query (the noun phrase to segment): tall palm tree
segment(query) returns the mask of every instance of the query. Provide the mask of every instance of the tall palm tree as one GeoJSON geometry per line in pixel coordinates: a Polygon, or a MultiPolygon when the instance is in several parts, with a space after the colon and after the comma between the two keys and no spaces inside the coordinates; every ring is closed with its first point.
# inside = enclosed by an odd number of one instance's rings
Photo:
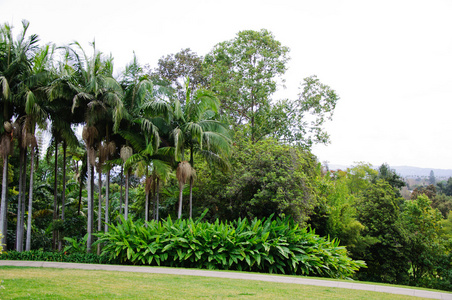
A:
{"type": "MultiPolygon", "coordinates": [[[[73,124],[81,124],[84,120],[83,110],[77,110],[77,113],[70,112],[73,105],[73,98],[78,94],[77,86],[77,82],[79,74],[73,64],[72,58],[68,49],[63,49],[66,51],[61,55],[62,59],[56,62],[52,70],[52,80],[48,85],[45,90],[48,100],[47,109],[49,113],[51,124],[52,142],[54,145],[55,155],[54,202],[54,212],[53,216],[54,220],[58,219],[65,220],[66,197],[66,168],[67,152],[68,148],[74,148],[79,146],[79,142],[75,134],[73,124]],[[61,143],[63,152],[62,177],[61,202],[61,213],[59,213],[58,188],[57,178],[58,166],[58,152],[61,143]]],[[[62,244],[61,243],[62,237],[54,230],[53,247],[55,249],[57,245],[57,235],[58,237],[58,247],[61,251],[62,244]]]]}
{"type": "MultiPolygon", "coordinates": [[[[123,91],[120,85],[113,77],[113,68],[112,57],[106,58],[101,53],[97,51],[94,42],[92,43],[94,54],[89,58],[79,43],[73,44],[77,47],[77,51],[69,49],[77,75],[77,80],[73,88],[76,92],[73,101],[72,111],[74,112],[79,109],[84,110],[86,128],[96,128],[97,133],[106,131],[103,125],[109,122],[113,125],[113,130],[117,132],[124,112],[122,100],[123,91]]],[[[92,172],[88,170],[88,177],[87,181],[88,191],[88,205],[89,209],[88,218],[88,230],[87,251],[91,252],[92,237],[93,207],[92,190],[92,172]]],[[[94,141],[98,142],[96,133],[96,140],[90,135],[95,131],[86,129],[84,138],[86,149],[88,153],[88,159],[93,164],[94,141]]]]}
{"type": "MultiPolygon", "coordinates": [[[[13,116],[20,117],[20,109],[18,109],[23,99],[20,95],[26,86],[25,82],[31,72],[32,59],[37,49],[38,35],[31,35],[27,38],[27,32],[29,25],[29,21],[22,21],[22,30],[17,39],[15,41],[12,36],[12,27],[7,24],[2,25],[0,30],[0,105],[3,110],[0,116],[0,124],[4,125],[0,127],[1,147],[0,151],[3,159],[3,170],[2,195],[0,207],[0,232],[4,233],[1,243],[6,243],[6,231],[7,221],[6,217],[7,213],[7,174],[8,156],[11,149],[11,143],[14,137],[14,132],[11,127],[11,120],[13,116]]],[[[18,198],[23,200],[23,195],[18,198]]],[[[18,204],[22,207],[22,203],[18,204]]],[[[16,130],[16,137],[18,132],[16,130]]]]}
{"type": "MultiPolygon", "coordinates": [[[[18,119],[21,130],[18,136],[20,153],[22,152],[20,156],[20,171],[19,187],[22,186],[19,196],[19,201],[21,205],[18,205],[16,243],[16,251],[23,251],[24,223],[25,201],[26,177],[26,158],[29,145],[32,153],[31,160],[31,164],[34,164],[34,148],[37,146],[35,134],[35,129],[37,124],[42,130],[46,128],[46,121],[48,117],[48,113],[46,110],[48,101],[44,89],[51,77],[50,69],[54,51],[54,46],[46,45],[38,50],[33,49],[33,55],[30,59],[32,63],[31,68],[26,77],[22,82],[20,91],[18,94],[18,101],[17,105],[20,116],[18,119]]],[[[31,192],[31,198],[29,194],[29,202],[32,197],[33,185],[31,180],[31,185],[29,189],[31,192]]],[[[30,178],[32,178],[33,169],[31,169],[30,178]]]]}
{"type": "MultiPolygon", "coordinates": [[[[146,196],[145,205],[145,221],[149,221],[149,203],[151,186],[154,179],[157,181],[156,189],[156,193],[158,196],[158,187],[160,181],[167,181],[172,170],[170,162],[173,158],[167,155],[168,153],[167,149],[162,148],[160,149],[154,149],[152,139],[146,135],[146,132],[141,132],[140,135],[134,135],[124,132],[123,135],[135,148],[138,152],[130,156],[125,163],[126,169],[134,166],[137,171],[138,175],[145,175],[145,181],[144,179],[146,196]]],[[[155,210],[158,211],[158,203],[155,210]]],[[[156,212],[156,218],[158,218],[158,213],[156,212]]]]}
{"type": "MultiPolygon", "coordinates": [[[[122,130],[122,134],[126,141],[126,146],[121,149],[121,156],[124,161],[124,167],[126,174],[125,219],[128,212],[128,183],[131,165],[141,164],[145,170],[151,165],[151,158],[159,146],[160,140],[159,131],[158,127],[154,124],[153,117],[158,116],[167,116],[170,109],[169,104],[155,100],[155,95],[152,82],[142,68],[134,55],[132,62],[128,64],[122,76],[120,81],[124,91],[124,105],[127,112],[124,117],[126,124],[125,129],[122,130]],[[132,146],[135,152],[132,156],[132,146]],[[144,146],[142,142],[145,142],[144,146]]],[[[146,203],[148,205],[149,194],[146,203]]]]}
{"type": "Polygon", "coordinates": [[[186,92],[186,98],[183,107],[178,100],[173,103],[174,119],[172,123],[174,127],[172,133],[176,150],[176,157],[180,158],[177,175],[180,187],[179,196],[179,205],[178,216],[180,219],[182,212],[182,189],[188,179],[190,183],[189,206],[189,216],[192,217],[192,189],[195,176],[194,165],[194,153],[198,152],[205,158],[226,168],[228,163],[223,159],[230,151],[231,142],[227,125],[216,120],[219,107],[219,102],[212,92],[202,89],[198,89],[192,96],[187,79],[186,92]],[[185,150],[189,150],[190,157],[188,162],[184,160],[185,150]]]}

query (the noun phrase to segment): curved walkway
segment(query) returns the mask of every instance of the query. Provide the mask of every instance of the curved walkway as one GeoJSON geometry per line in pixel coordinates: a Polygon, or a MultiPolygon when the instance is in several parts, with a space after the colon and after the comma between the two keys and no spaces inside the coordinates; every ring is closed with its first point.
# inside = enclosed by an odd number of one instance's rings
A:
{"type": "Polygon", "coordinates": [[[213,271],[193,269],[185,269],[158,267],[130,266],[118,265],[83,264],[75,263],[48,262],[38,261],[22,261],[0,260],[0,266],[38,267],[92,270],[118,271],[127,272],[150,273],[212,277],[248,280],[253,280],[275,282],[308,285],[354,289],[405,295],[436,299],[448,299],[452,300],[452,293],[428,291],[396,287],[358,283],[353,281],[347,282],[322,280],[305,278],[290,276],[277,276],[251,273],[231,272],[213,271]]]}

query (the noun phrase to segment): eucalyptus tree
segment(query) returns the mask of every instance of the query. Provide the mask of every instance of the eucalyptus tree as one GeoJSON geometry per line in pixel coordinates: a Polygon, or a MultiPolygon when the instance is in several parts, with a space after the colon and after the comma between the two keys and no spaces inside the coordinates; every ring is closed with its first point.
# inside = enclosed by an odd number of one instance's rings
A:
{"type": "Polygon", "coordinates": [[[181,218],[182,212],[182,190],[187,180],[190,180],[189,213],[191,219],[192,216],[192,193],[193,181],[195,176],[194,165],[194,153],[197,151],[210,161],[226,166],[228,165],[224,159],[230,150],[231,142],[227,125],[215,119],[219,110],[219,101],[212,92],[202,89],[198,89],[192,96],[187,79],[185,104],[182,106],[179,101],[173,101],[172,135],[174,139],[175,151],[176,159],[180,161],[177,172],[177,176],[179,183],[179,201],[178,218],[181,218]],[[185,150],[189,150],[189,162],[185,161],[185,150]]]}
{"type": "Polygon", "coordinates": [[[210,88],[218,95],[222,103],[222,109],[231,123],[236,126],[247,124],[251,131],[251,139],[254,143],[262,137],[261,130],[267,126],[267,118],[261,115],[266,115],[271,105],[271,96],[276,91],[278,84],[284,82],[280,78],[285,72],[287,68],[288,55],[289,49],[276,40],[271,32],[263,29],[259,31],[248,30],[239,32],[234,39],[217,44],[211,52],[204,58],[204,72],[208,75],[210,88]]]}
{"type": "Polygon", "coordinates": [[[329,136],[324,127],[326,120],[331,122],[337,102],[340,99],[335,90],[323,83],[314,75],[304,78],[300,88],[299,96],[294,100],[286,100],[278,101],[272,108],[272,117],[274,126],[271,129],[270,135],[286,143],[299,145],[309,150],[315,143],[328,144],[330,140],[329,136]]]}
{"type": "Polygon", "coordinates": [[[181,102],[185,102],[185,90],[187,78],[189,79],[189,86],[191,90],[195,90],[198,88],[207,88],[207,76],[203,72],[203,57],[199,56],[189,48],[185,48],[175,54],[171,54],[161,58],[158,61],[158,66],[152,71],[151,76],[158,81],[167,83],[174,89],[177,97],[181,102]]]}
{"type": "Polygon", "coordinates": [[[69,48],[68,50],[74,68],[76,73],[76,83],[71,86],[76,93],[73,99],[72,112],[79,110],[83,111],[85,116],[85,125],[83,137],[89,160],[87,185],[88,195],[88,228],[87,251],[91,251],[94,211],[94,207],[92,191],[93,187],[92,178],[92,167],[95,163],[94,150],[95,145],[99,143],[99,133],[104,133],[106,129],[102,126],[108,121],[112,124],[113,131],[117,131],[123,115],[123,105],[122,100],[123,92],[121,87],[117,81],[113,78],[113,61],[112,57],[104,57],[102,53],[96,50],[95,44],[93,41],[93,55],[89,57],[79,43],[74,43],[75,49],[69,48]]]}
{"type": "Polygon", "coordinates": [[[3,161],[3,169],[2,194],[0,208],[0,232],[4,233],[1,243],[6,244],[7,210],[7,195],[8,189],[7,185],[8,173],[8,157],[11,153],[14,133],[18,134],[17,127],[15,133],[11,122],[13,117],[18,117],[18,103],[24,99],[18,96],[24,87],[24,82],[29,75],[31,71],[32,58],[37,50],[38,36],[34,35],[27,36],[27,32],[29,25],[29,21],[22,21],[22,30],[15,41],[12,35],[12,27],[7,24],[3,24],[0,29],[0,105],[3,111],[0,115],[0,122],[3,126],[0,127],[0,134],[1,138],[0,149],[3,161]]]}

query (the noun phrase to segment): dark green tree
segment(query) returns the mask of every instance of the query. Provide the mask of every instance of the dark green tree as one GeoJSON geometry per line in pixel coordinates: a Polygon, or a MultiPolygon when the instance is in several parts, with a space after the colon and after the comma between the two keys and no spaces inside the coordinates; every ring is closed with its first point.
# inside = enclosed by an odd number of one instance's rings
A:
{"type": "Polygon", "coordinates": [[[436,197],[437,193],[436,187],[433,185],[429,185],[425,187],[419,187],[415,188],[411,194],[411,199],[416,199],[421,195],[425,195],[431,200],[432,200],[436,197]]]}
{"type": "Polygon", "coordinates": [[[226,173],[214,168],[210,169],[206,163],[199,165],[197,182],[194,187],[194,199],[199,207],[209,208],[208,216],[212,219],[233,220],[239,218],[256,218],[268,217],[273,214],[280,217],[290,216],[300,224],[306,224],[316,205],[317,198],[315,190],[316,186],[315,179],[320,174],[320,169],[314,156],[310,153],[298,148],[282,144],[273,139],[265,139],[252,144],[247,136],[236,135],[230,159],[231,171],[226,173]]]}
{"type": "Polygon", "coordinates": [[[370,186],[362,195],[357,204],[357,209],[358,213],[357,218],[359,222],[365,226],[362,236],[367,236],[373,240],[366,248],[356,252],[351,256],[358,257],[366,261],[368,268],[359,272],[358,277],[363,280],[403,284],[407,282],[409,266],[406,256],[405,248],[406,242],[401,224],[399,219],[400,211],[398,204],[400,202],[392,186],[386,180],[378,179],[375,183],[370,186]]]}
{"type": "Polygon", "coordinates": [[[377,179],[382,179],[389,183],[393,188],[395,192],[397,197],[401,197],[400,189],[406,185],[405,181],[403,180],[401,176],[397,174],[395,170],[391,169],[389,165],[387,164],[382,164],[378,169],[378,174],[376,178],[377,179]]]}
{"type": "MultiPolygon", "coordinates": [[[[434,280],[438,275],[437,270],[442,261],[441,256],[447,256],[444,243],[441,239],[441,223],[442,217],[439,211],[431,207],[431,200],[425,195],[419,195],[415,200],[407,201],[401,214],[401,218],[407,241],[404,248],[410,265],[410,284],[420,286],[425,286],[426,281],[434,280]]],[[[452,271],[452,265],[449,265],[449,272],[452,271]]]]}
{"type": "Polygon", "coordinates": [[[158,61],[158,67],[151,72],[152,77],[156,83],[162,84],[163,83],[169,84],[176,92],[177,98],[183,103],[185,100],[187,83],[191,91],[195,91],[199,88],[207,88],[207,79],[202,70],[203,57],[198,56],[197,54],[188,48],[186,48],[175,54],[171,54],[161,58],[158,61]]]}

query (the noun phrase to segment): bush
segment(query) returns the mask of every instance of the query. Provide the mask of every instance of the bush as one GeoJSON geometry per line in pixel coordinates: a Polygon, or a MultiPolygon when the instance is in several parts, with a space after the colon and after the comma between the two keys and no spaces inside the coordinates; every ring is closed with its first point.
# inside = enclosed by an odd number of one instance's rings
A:
{"type": "Polygon", "coordinates": [[[122,219],[122,224],[115,226],[111,225],[109,232],[97,234],[100,243],[104,245],[102,255],[108,259],[133,264],[196,268],[241,270],[258,272],[321,276],[337,278],[345,278],[351,276],[361,267],[366,265],[361,261],[354,261],[348,257],[345,247],[339,246],[339,241],[321,237],[306,228],[301,229],[290,219],[255,219],[250,222],[245,219],[225,223],[218,221],[211,223],[189,220],[181,220],[173,221],[169,217],[166,221],[158,222],[153,221],[146,223],[122,219]]]}
{"type": "Polygon", "coordinates": [[[111,263],[115,263],[115,261],[109,259],[105,256],[100,256],[96,254],[90,253],[76,253],[66,254],[66,252],[53,252],[47,251],[47,252],[36,250],[21,252],[13,251],[6,251],[0,254],[0,260],[16,260],[39,261],[66,262],[77,263],[105,264],[111,263]]]}

